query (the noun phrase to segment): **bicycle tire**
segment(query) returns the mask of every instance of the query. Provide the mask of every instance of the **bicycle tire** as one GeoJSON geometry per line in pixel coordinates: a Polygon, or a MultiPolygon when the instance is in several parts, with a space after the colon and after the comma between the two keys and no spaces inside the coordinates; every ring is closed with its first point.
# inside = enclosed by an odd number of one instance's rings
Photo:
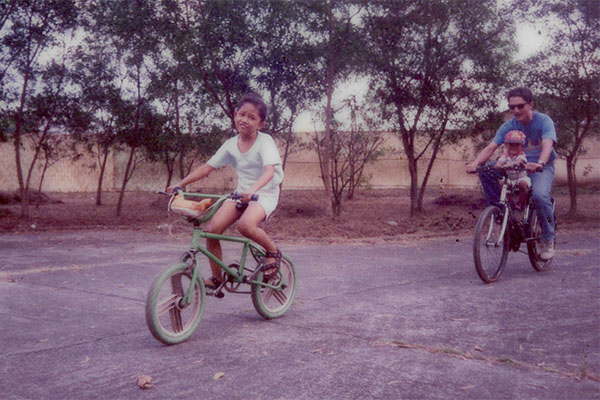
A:
{"type": "MultiPolygon", "coordinates": [[[[251,295],[253,304],[257,312],[265,319],[272,319],[280,317],[287,312],[291,305],[295,296],[296,288],[296,272],[293,263],[289,257],[283,255],[281,261],[279,272],[276,276],[270,279],[267,283],[274,286],[279,285],[279,279],[283,280],[282,285],[284,285],[283,289],[279,290],[272,289],[258,284],[251,284],[251,295]]],[[[261,271],[255,280],[262,281],[263,277],[263,273],[261,271]]]]}
{"type": "MultiPolygon", "coordinates": [[[[535,238],[535,240],[527,240],[527,250],[529,259],[532,266],[536,271],[541,272],[548,270],[552,264],[553,258],[546,260],[541,259],[539,249],[541,246],[540,236],[541,232],[541,227],[538,219],[537,210],[533,207],[531,207],[531,211],[528,220],[528,224],[529,230],[528,234],[529,238],[535,238]]],[[[555,228],[556,226],[556,214],[554,213],[555,228]]],[[[554,239],[554,246],[556,249],[556,239],[554,239]]],[[[553,207],[554,209],[554,202],[553,207]]]]}
{"type": "Polygon", "coordinates": [[[189,263],[181,263],[173,266],[157,276],[148,291],[145,308],[145,313],[147,325],[153,337],[164,344],[171,345],[180,343],[188,339],[198,326],[205,308],[205,288],[201,276],[196,280],[192,302],[186,306],[182,307],[181,302],[184,294],[192,283],[192,271],[189,263]]]}
{"type": "Polygon", "coordinates": [[[502,219],[502,212],[499,207],[493,206],[488,206],[480,216],[476,224],[473,248],[473,254],[476,271],[481,280],[486,283],[491,283],[497,281],[503,270],[506,264],[509,251],[509,245],[508,226],[505,230],[503,239],[499,237],[502,229],[502,223],[496,222],[502,219]]]}

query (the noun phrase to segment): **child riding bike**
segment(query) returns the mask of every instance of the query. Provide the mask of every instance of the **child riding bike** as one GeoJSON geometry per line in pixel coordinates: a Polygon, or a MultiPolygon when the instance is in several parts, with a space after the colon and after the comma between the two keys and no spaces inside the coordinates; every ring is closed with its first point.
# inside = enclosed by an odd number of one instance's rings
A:
{"type": "MultiPolygon", "coordinates": [[[[240,233],[256,242],[266,250],[266,258],[262,268],[264,280],[268,280],[278,274],[281,258],[281,251],[258,224],[268,218],[277,206],[280,191],[279,186],[283,179],[282,162],[277,148],[271,136],[258,131],[264,127],[267,114],[267,106],[259,96],[251,92],[243,96],[234,114],[234,124],[238,133],[235,137],[228,139],[206,163],[196,168],[175,185],[166,189],[169,192],[206,177],[215,170],[230,165],[234,167],[237,177],[237,192],[241,195],[242,207],[234,200],[227,200],[210,220],[205,230],[210,233],[221,234],[238,219],[237,227],[240,233]],[[252,199],[254,195],[258,196],[257,200],[252,199]]],[[[210,289],[216,289],[223,281],[222,270],[211,260],[212,277],[205,279],[204,284],[210,289]]],[[[219,240],[206,238],[206,248],[222,260],[222,248],[219,240]]]]}
{"type": "Polygon", "coordinates": [[[531,181],[527,174],[525,168],[527,164],[527,159],[523,149],[526,139],[525,134],[514,129],[506,134],[504,142],[506,150],[497,161],[494,167],[498,169],[503,168],[507,170],[507,177],[511,183],[519,188],[519,201],[515,205],[515,209],[519,211],[524,208],[527,200],[528,191],[531,185],[531,181]]]}

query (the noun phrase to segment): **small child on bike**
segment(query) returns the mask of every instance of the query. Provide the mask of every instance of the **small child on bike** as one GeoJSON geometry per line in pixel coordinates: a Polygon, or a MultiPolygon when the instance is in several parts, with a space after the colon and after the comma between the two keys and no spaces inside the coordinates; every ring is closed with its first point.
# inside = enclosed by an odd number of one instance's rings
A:
{"type": "Polygon", "coordinates": [[[506,169],[507,177],[511,183],[519,188],[520,194],[519,200],[515,207],[516,210],[521,210],[526,204],[528,191],[531,185],[531,181],[527,174],[525,167],[527,164],[527,159],[523,149],[527,138],[523,132],[516,130],[512,130],[506,134],[504,141],[505,147],[505,151],[496,162],[495,168],[502,168],[506,169]]]}
{"type": "MultiPolygon", "coordinates": [[[[267,107],[260,96],[250,92],[242,97],[234,114],[234,124],[238,134],[227,140],[207,162],[191,171],[188,175],[175,185],[168,188],[167,192],[172,192],[175,187],[181,187],[206,177],[215,170],[230,165],[234,167],[237,177],[237,191],[241,196],[241,201],[248,204],[246,208],[238,207],[238,203],[233,200],[226,201],[210,220],[205,230],[210,233],[221,234],[238,219],[237,227],[240,233],[256,242],[266,250],[266,258],[262,268],[263,278],[267,281],[278,274],[281,258],[281,252],[264,230],[259,227],[259,223],[268,218],[277,206],[280,192],[279,186],[283,179],[282,163],[276,144],[270,135],[258,131],[266,125],[267,107]],[[259,195],[256,201],[251,199],[254,194],[259,195]]],[[[210,289],[216,289],[223,281],[221,268],[211,261],[212,277],[205,280],[205,285],[210,289]]],[[[206,248],[222,260],[222,252],[220,241],[215,239],[207,239],[206,248]]]]}

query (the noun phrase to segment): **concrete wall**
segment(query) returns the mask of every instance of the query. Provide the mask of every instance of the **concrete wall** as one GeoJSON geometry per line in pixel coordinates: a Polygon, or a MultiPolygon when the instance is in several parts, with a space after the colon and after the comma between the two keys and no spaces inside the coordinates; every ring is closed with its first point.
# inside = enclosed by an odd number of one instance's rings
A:
{"type": "MultiPolygon", "coordinates": [[[[84,158],[76,162],[62,160],[51,166],[47,172],[43,185],[43,191],[70,192],[92,192],[96,190],[99,172],[94,159],[90,157],[84,158]]],[[[476,155],[470,141],[466,140],[454,146],[446,148],[439,154],[428,182],[428,186],[472,187],[478,184],[476,177],[465,173],[464,165],[476,155]]],[[[407,162],[401,151],[402,147],[397,137],[388,134],[384,146],[390,150],[384,157],[366,168],[365,177],[368,186],[374,188],[401,188],[410,186],[410,178],[407,162]]],[[[291,154],[285,170],[284,189],[318,189],[323,188],[317,154],[309,149],[291,154]]],[[[148,191],[164,189],[167,178],[166,168],[162,165],[143,162],[138,165],[132,178],[127,185],[127,190],[137,190],[148,191]]],[[[577,165],[579,183],[600,183],[600,140],[588,140],[586,144],[587,154],[581,157],[577,165]]],[[[15,170],[14,146],[10,143],[2,143],[0,147],[0,190],[13,191],[19,187],[15,170]]],[[[110,155],[104,179],[103,189],[108,191],[119,190],[128,155],[124,152],[110,155]]],[[[231,167],[212,173],[209,178],[195,185],[195,189],[209,188],[220,189],[231,189],[235,187],[235,175],[231,167]]],[[[566,183],[566,172],[564,160],[558,160],[556,164],[557,170],[555,183],[566,183]]],[[[25,149],[21,152],[24,168],[28,168],[33,154],[25,149]]],[[[32,175],[31,188],[37,188],[41,170],[35,167],[32,175]]],[[[420,165],[420,181],[424,172],[426,159],[420,165]]],[[[311,140],[311,134],[303,134],[305,141],[311,140]]]]}

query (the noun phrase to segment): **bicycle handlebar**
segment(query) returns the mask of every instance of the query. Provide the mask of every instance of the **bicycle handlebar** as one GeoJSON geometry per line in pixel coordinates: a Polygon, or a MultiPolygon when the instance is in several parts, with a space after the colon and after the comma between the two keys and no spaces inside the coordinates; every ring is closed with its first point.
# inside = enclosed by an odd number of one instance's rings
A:
{"type": "MultiPolygon", "coordinates": [[[[506,174],[507,169],[511,169],[511,170],[516,172],[521,171],[528,171],[526,167],[518,165],[514,166],[507,167],[503,166],[501,167],[497,167],[490,165],[480,165],[473,171],[468,171],[469,174],[474,174],[483,172],[494,171],[498,171],[506,174]]],[[[539,165],[533,172],[539,172],[543,171],[543,167],[539,165]]]]}
{"type": "MultiPolygon", "coordinates": [[[[171,193],[168,193],[164,191],[156,191],[157,194],[160,194],[172,196],[179,194],[186,195],[206,197],[213,198],[217,198],[226,197],[230,199],[237,200],[241,200],[242,196],[239,192],[234,192],[228,195],[216,195],[206,194],[190,193],[184,192],[181,187],[175,187],[171,193]]],[[[260,195],[254,194],[251,197],[251,201],[258,201],[260,195]]]]}

